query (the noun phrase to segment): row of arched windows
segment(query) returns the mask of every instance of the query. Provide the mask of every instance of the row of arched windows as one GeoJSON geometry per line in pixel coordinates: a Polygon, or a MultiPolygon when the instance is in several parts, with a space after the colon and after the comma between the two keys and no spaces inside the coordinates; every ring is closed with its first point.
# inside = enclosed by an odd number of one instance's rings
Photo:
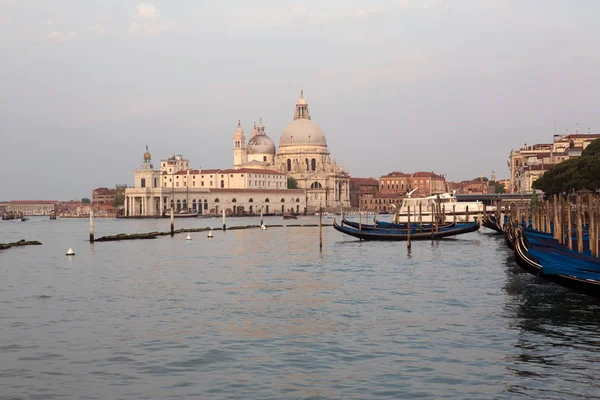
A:
{"type": "MultiPolygon", "coordinates": [[[[314,158],[313,157],[310,161],[310,166],[309,164],[309,160],[307,157],[305,160],[306,169],[312,171],[316,171],[316,159],[314,158]]],[[[287,170],[288,172],[292,170],[292,161],[291,159],[287,159],[287,170]]]]}

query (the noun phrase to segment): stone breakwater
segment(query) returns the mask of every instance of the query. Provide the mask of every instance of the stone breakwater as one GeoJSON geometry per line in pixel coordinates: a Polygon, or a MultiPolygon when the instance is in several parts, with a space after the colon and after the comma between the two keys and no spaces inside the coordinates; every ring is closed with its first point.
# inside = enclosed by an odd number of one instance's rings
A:
{"type": "MultiPolygon", "coordinates": [[[[171,231],[163,232],[154,231],[147,233],[130,234],[122,233],[115,235],[104,236],[95,240],[95,242],[108,242],[113,241],[136,240],[154,239],[160,236],[171,236],[171,231]]],[[[175,234],[201,232],[210,231],[208,230],[219,231],[224,229],[222,227],[214,228],[206,227],[204,228],[178,229],[172,233],[175,234]]],[[[319,224],[296,224],[292,225],[265,225],[266,228],[304,227],[317,227],[319,224]]],[[[247,225],[243,226],[233,226],[226,229],[227,230],[259,229],[261,225],[247,225]]],[[[332,224],[322,225],[325,226],[332,226],[332,224]]]]}
{"type": "Polygon", "coordinates": [[[14,247],[24,246],[33,245],[42,245],[42,243],[38,241],[27,241],[23,239],[19,241],[12,243],[0,243],[0,250],[3,250],[8,249],[14,247]]]}

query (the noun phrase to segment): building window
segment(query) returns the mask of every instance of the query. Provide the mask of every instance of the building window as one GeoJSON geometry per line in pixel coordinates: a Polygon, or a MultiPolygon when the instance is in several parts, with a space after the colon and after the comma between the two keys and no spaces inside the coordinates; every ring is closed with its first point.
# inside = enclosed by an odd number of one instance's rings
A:
{"type": "Polygon", "coordinates": [[[291,171],[291,159],[287,159],[287,170],[288,172],[291,171]]]}
{"type": "Polygon", "coordinates": [[[144,188],[146,187],[146,182],[145,178],[141,178],[141,187],[144,188]]]}
{"type": "Polygon", "coordinates": [[[314,157],[311,161],[311,169],[312,171],[316,171],[316,160],[314,157]]]}
{"type": "Polygon", "coordinates": [[[263,161],[266,162],[267,161],[267,157],[265,156],[263,156],[263,161]]]}
{"type": "Polygon", "coordinates": [[[176,186],[179,187],[179,182],[176,182],[176,186]]]}
{"type": "Polygon", "coordinates": [[[220,185],[221,188],[224,188],[224,180],[221,180],[220,185]]]}

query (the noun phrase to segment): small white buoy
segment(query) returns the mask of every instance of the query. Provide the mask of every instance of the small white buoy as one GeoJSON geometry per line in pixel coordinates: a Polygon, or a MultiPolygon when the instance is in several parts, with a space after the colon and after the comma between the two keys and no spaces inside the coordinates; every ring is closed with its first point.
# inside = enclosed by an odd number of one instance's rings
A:
{"type": "Polygon", "coordinates": [[[75,254],[71,247],[70,247],[67,252],[66,254],[67,256],[71,256],[75,255],[75,254]]]}
{"type": "Polygon", "coordinates": [[[186,238],[187,242],[188,241],[192,240],[191,236],[188,232],[188,234],[186,238]]]}
{"type": "Polygon", "coordinates": [[[267,230],[267,228],[263,223],[260,228],[263,230],[267,230]]]}
{"type": "Polygon", "coordinates": [[[208,236],[207,237],[209,238],[213,238],[213,235],[212,230],[209,230],[208,236]]]}

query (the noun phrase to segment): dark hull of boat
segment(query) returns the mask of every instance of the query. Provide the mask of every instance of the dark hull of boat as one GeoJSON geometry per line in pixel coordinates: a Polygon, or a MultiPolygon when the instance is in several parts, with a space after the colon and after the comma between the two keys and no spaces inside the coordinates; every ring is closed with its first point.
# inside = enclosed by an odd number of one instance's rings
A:
{"type": "MultiPolygon", "coordinates": [[[[356,229],[369,230],[381,230],[386,231],[392,228],[392,227],[397,230],[407,230],[408,224],[395,224],[387,222],[381,222],[377,221],[377,226],[369,224],[360,224],[356,222],[343,219],[343,225],[346,225],[356,229]]],[[[431,224],[422,224],[420,228],[419,223],[411,223],[412,229],[424,232],[431,232],[432,228],[431,224]]],[[[442,229],[449,228],[456,225],[453,223],[438,225],[438,229],[442,229]]]]}
{"type": "Polygon", "coordinates": [[[487,228],[492,230],[498,233],[503,233],[503,231],[494,220],[486,218],[484,218],[482,222],[482,225],[487,228]]]}
{"type": "MultiPolygon", "coordinates": [[[[364,240],[393,241],[404,241],[408,240],[408,233],[397,233],[384,230],[360,230],[350,227],[338,225],[334,220],[333,227],[340,232],[359,239],[364,240]]],[[[477,231],[479,228],[479,223],[470,223],[456,227],[444,229],[434,233],[432,232],[423,232],[411,233],[410,237],[411,241],[439,239],[477,231]]]]}
{"type": "Polygon", "coordinates": [[[514,253],[517,264],[526,271],[532,274],[540,277],[548,281],[552,282],[569,289],[595,297],[600,298],[600,281],[586,280],[577,278],[573,276],[561,275],[547,275],[543,274],[543,266],[539,264],[529,256],[525,245],[522,238],[516,238],[514,242],[514,253]]]}

